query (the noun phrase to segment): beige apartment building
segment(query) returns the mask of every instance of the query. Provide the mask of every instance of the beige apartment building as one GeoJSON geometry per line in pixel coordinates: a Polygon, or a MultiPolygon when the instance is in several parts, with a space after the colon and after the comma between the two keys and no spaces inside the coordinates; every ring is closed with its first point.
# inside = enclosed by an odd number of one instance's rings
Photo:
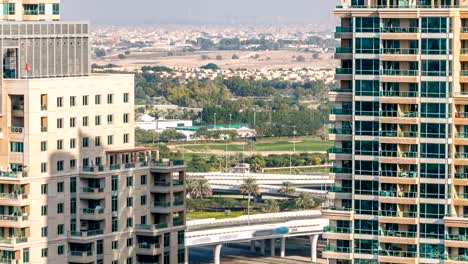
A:
{"type": "Polygon", "coordinates": [[[186,258],[184,247],[185,213],[185,167],[182,161],[159,161],[157,150],[151,148],[135,147],[134,124],[134,75],[90,75],[89,26],[85,23],[69,23],[59,21],[59,1],[4,1],[1,5],[4,17],[0,24],[0,44],[2,59],[0,115],[0,263],[110,263],[114,264],[159,263],[184,263],[186,258]]]}
{"type": "Polygon", "coordinates": [[[341,61],[341,67],[336,70],[336,78],[340,88],[330,93],[330,99],[334,104],[330,117],[334,127],[329,135],[336,145],[328,152],[333,164],[330,175],[337,181],[330,194],[334,205],[324,210],[324,215],[330,219],[330,226],[325,229],[324,237],[329,241],[322,255],[331,263],[468,263],[468,0],[343,0],[341,5],[336,7],[335,12],[342,24],[336,28],[336,36],[342,44],[337,48],[335,57],[341,61]]]}

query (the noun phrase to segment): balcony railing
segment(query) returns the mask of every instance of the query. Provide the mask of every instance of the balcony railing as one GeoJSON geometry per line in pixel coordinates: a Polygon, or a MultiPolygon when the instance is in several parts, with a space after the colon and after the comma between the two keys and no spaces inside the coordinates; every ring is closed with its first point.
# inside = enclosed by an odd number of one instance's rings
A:
{"type": "Polygon", "coordinates": [[[333,115],[351,115],[352,113],[352,109],[336,109],[334,108],[333,110],[332,108],[330,113],[333,115]]]}
{"type": "Polygon", "coordinates": [[[459,235],[450,234],[446,234],[445,237],[446,240],[459,241],[468,241],[468,235],[463,235],[457,234],[459,235]]]}
{"type": "Polygon", "coordinates": [[[468,76],[468,70],[462,70],[460,74],[462,75],[460,76],[468,76]]]}
{"type": "Polygon", "coordinates": [[[418,152],[406,151],[380,151],[380,156],[383,157],[390,157],[407,158],[417,158],[418,154],[418,152]]]}
{"type": "Polygon", "coordinates": [[[455,156],[455,158],[460,159],[468,159],[468,153],[456,153],[455,156]]]}
{"type": "Polygon", "coordinates": [[[415,55],[419,53],[419,50],[414,48],[383,48],[381,49],[380,50],[380,54],[384,54],[399,55],[415,55]]]}
{"type": "Polygon", "coordinates": [[[349,247],[340,247],[328,245],[327,244],[324,248],[324,251],[326,251],[340,253],[351,253],[351,248],[349,247]]]}
{"type": "Polygon", "coordinates": [[[13,126],[10,128],[10,132],[13,134],[20,134],[24,133],[24,127],[17,127],[13,126]]]}
{"type": "Polygon", "coordinates": [[[84,187],[81,189],[83,193],[100,193],[104,192],[104,188],[100,187],[84,187]]]}
{"type": "Polygon", "coordinates": [[[417,212],[411,211],[396,211],[382,210],[380,211],[379,212],[379,216],[385,217],[389,217],[406,218],[416,218],[417,216],[417,212]]]}
{"type": "Polygon", "coordinates": [[[390,197],[407,198],[415,198],[417,197],[417,193],[415,192],[405,192],[387,191],[382,190],[380,191],[379,192],[379,196],[384,197],[390,197]]]}
{"type": "Polygon", "coordinates": [[[330,188],[330,192],[335,193],[351,193],[352,191],[352,187],[333,186],[330,188]]]}
{"type": "Polygon", "coordinates": [[[416,97],[418,96],[418,92],[416,91],[382,91],[381,93],[380,91],[380,96],[385,97],[416,97]]]}
{"type": "Polygon", "coordinates": [[[415,232],[401,231],[387,230],[383,230],[381,231],[380,232],[380,236],[400,237],[410,238],[414,238],[417,237],[417,233],[415,232]]]}
{"type": "Polygon", "coordinates": [[[166,223],[159,223],[161,224],[147,225],[141,224],[136,226],[136,229],[147,230],[155,230],[168,228],[168,224],[166,223]]]}
{"type": "Polygon", "coordinates": [[[104,212],[104,208],[83,208],[82,211],[85,214],[103,214],[104,212]]]}
{"type": "Polygon", "coordinates": [[[172,204],[168,201],[154,201],[153,205],[156,207],[170,207],[171,205],[172,204]]]}
{"type": "Polygon", "coordinates": [[[350,234],[351,232],[351,228],[347,227],[341,227],[325,226],[323,230],[323,232],[337,233],[346,234],[350,234]]]}
{"type": "Polygon", "coordinates": [[[0,200],[6,199],[8,200],[12,200],[27,199],[28,197],[28,195],[26,194],[22,194],[6,193],[0,193],[0,200]]]}
{"type": "Polygon", "coordinates": [[[335,53],[340,54],[352,53],[353,50],[352,47],[337,47],[335,53]]]}
{"type": "Polygon", "coordinates": [[[87,237],[100,235],[104,234],[104,230],[100,229],[95,229],[97,230],[81,231],[74,231],[70,232],[70,235],[74,237],[87,237]]]}
{"type": "Polygon", "coordinates": [[[338,74],[352,74],[352,68],[336,68],[335,73],[338,74]]]}
{"type": "Polygon", "coordinates": [[[393,137],[410,138],[414,138],[418,136],[418,132],[408,131],[399,132],[395,131],[381,131],[380,134],[381,137],[393,137]]]}
{"type": "Polygon", "coordinates": [[[381,33],[417,33],[420,31],[418,27],[381,27],[380,30],[381,33]]]}
{"type": "Polygon", "coordinates": [[[91,251],[70,251],[70,255],[73,256],[80,257],[89,256],[93,256],[93,252],[91,251]]]}
{"type": "Polygon", "coordinates": [[[328,206],[321,209],[325,210],[340,211],[352,211],[352,208],[351,207],[343,206],[328,206]]]}
{"type": "Polygon", "coordinates": [[[416,178],[417,176],[417,171],[403,171],[399,172],[395,171],[381,171],[380,176],[385,177],[393,177],[410,178],[416,178]]]}
{"type": "Polygon", "coordinates": [[[337,26],[336,29],[336,33],[351,33],[353,31],[353,27],[349,26],[337,26]]]}
{"type": "Polygon", "coordinates": [[[332,129],[331,128],[329,132],[330,134],[345,135],[351,135],[352,133],[352,129],[348,128],[333,128],[332,129]]]}
{"type": "Polygon", "coordinates": [[[343,148],[333,147],[328,150],[328,153],[339,154],[352,154],[352,148],[343,148]]]}
{"type": "Polygon", "coordinates": [[[446,255],[446,259],[449,260],[461,261],[466,262],[468,261],[468,254],[464,255],[455,255],[451,254],[453,255],[446,255]]]}
{"type": "Polygon", "coordinates": [[[414,258],[418,255],[416,254],[418,253],[409,251],[391,250],[379,250],[379,255],[382,256],[398,257],[405,258],[414,258]]]}
{"type": "Polygon", "coordinates": [[[330,169],[330,173],[334,173],[338,174],[342,173],[340,174],[351,173],[352,171],[352,169],[350,168],[345,168],[335,167],[331,167],[330,169]]]}
{"type": "Polygon", "coordinates": [[[0,215],[0,221],[16,221],[14,222],[21,220],[25,221],[28,220],[28,215],[24,215],[20,216],[16,215],[0,215]]]}
{"type": "Polygon", "coordinates": [[[390,69],[384,69],[380,71],[380,75],[398,76],[417,76],[419,71],[417,70],[408,70],[390,69]]]}
{"type": "Polygon", "coordinates": [[[138,243],[138,248],[147,249],[156,249],[161,247],[162,246],[158,243],[151,243],[141,242],[143,243],[138,243]]]}

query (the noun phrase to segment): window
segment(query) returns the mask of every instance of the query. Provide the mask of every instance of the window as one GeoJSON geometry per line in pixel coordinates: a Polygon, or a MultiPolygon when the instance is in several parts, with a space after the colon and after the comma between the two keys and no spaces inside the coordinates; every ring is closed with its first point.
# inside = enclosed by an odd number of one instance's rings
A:
{"type": "Polygon", "coordinates": [[[82,162],[83,167],[89,167],[89,158],[84,158],[83,157],[82,162]]]}
{"type": "Polygon", "coordinates": [[[82,137],[82,147],[85,148],[89,147],[89,139],[88,137],[84,137],[83,139],[82,137]]]}
{"type": "Polygon", "coordinates": [[[117,232],[118,230],[118,222],[117,217],[112,217],[112,232],[117,232]]]}
{"type": "Polygon", "coordinates": [[[58,182],[57,185],[57,192],[62,193],[60,192],[64,192],[64,182],[58,182]]]}
{"type": "Polygon", "coordinates": [[[127,228],[129,228],[133,227],[133,218],[129,217],[128,219],[127,217],[127,228]]]}
{"type": "Polygon", "coordinates": [[[165,233],[164,236],[164,247],[170,247],[170,233],[165,233]]]}
{"type": "Polygon", "coordinates": [[[146,185],[147,181],[147,176],[145,175],[141,175],[140,178],[140,185],[146,185]]]}
{"type": "Polygon", "coordinates": [[[41,257],[48,257],[48,248],[43,248],[41,251],[41,257]]]}
{"type": "Polygon", "coordinates": [[[63,148],[63,140],[57,140],[57,150],[62,150],[63,148]]]}
{"type": "Polygon", "coordinates": [[[59,224],[57,227],[57,234],[59,235],[63,235],[64,233],[64,226],[63,224],[59,224]]]}
{"type": "Polygon", "coordinates": [[[140,198],[140,204],[142,205],[146,205],[147,199],[146,195],[142,195],[140,198]]]}
{"type": "Polygon", "coordinates": [[[132,259],[133,261],[132,257],[128,257],[126,261],[126,264],[133,264],[133,262],[132,259]]]}
{"type": "Polygon", "coordinates": [[[70,168],[76,168],[76,159],[71,159],[70,162],[70,168]]]}
{"type": "MultiPolygon", "coordinates": [[[[76,198],[71,198],[70,201],[70,213],[72,214],[76,214],[77,210],[76,202],[76,198]]],[[[72,228],[71,228],[71,230],[76,230],[72,228]]]]}
{"type": "Polygon", "coordinates": [[[41,184],[41,194],[47,194],[48,192],[48,184],[41,184]]]}
{"type": "Polygon", "coordinates": [[[144,215],[140,217],[140,224],[142,225],[146,225],[146,215],[144,215]]]}
{"type": "Polygon", "coordinates": [[[112,124],[113,122],[113,116],[114,115],[111,114],[107,115],[107,122],[108,124],[112,124]]]}
{"type": "Polygon", "coordinates": [[[97,115],[99,116],[95,116],[95,125],[97,126],[101,125],[101,116],[97,115]]]}
{"type": "Polygon", "coordinates": [[[57,128],[59,129],[63,128],[63,118],[59,118],[58,120],[57,118],[57,128]]]}
{"type": "Polygon", "coordinates": [[[63,171],[64,169],[64,161],[62,160],[58,161],[57,162],[57,171],[63,171]]]}
{"type": "Polygon", "coordinates": [[[83,106],[88,105],[88,101],[89,97],[88,95],[84,95],[82,98],[82,104],[85,105],[83,106]]]}
{"type": "Polygon", "coordinates": [[[101,144],[100,139],[102,139],[98,136],[95,137],[95,143],[94,141],[95,146],[101,146],[101,144]]]}
{"type": "Polygon", "coordinates": [[[113,135],[109,135],[107,138],[108,140],[107,141],[108,145],[112,145],[113,143],[113,135]]]}
{"type": "Polygon", "coordinates": [[[133,239],[132,238],[128,238],[127,241],[127,247],[129,247],[133,246],[133,239]]]}
{"type": "Polygon", "coordinates": [[[10,152],[15,153],[23,153],[24,151],[24,146],[23,142],[10,142],[10,152]]]}
{"type": "Polygon", "coordinates": [[[71,108],[72,106],[76,106],[76,97],[75,96],[71,96],[70,99],[70,104],[71,108]]]}
{"type": "Polygon", "coordinates": [[[98,255],[102,255],[104,250],[104,245],[102,244],[104,244],[103,240],[98,240],[96,243],[96,251],[98,255]]]}
{"type": "Polygon", "coordinates": [[[118,175],[112,175],[111,182],[111,190],[113,191],[117,191],[118,189],[118,175]]]}
{"type": "Polygon", "coordinates": [[[123,101],[124,103],[128,103],[129,101],[129,93],[124,93],[123,96],[123,101]]]}
{"type": "Polygon", "coordinates": [[[113,94],[108,94],[107,97],[107,103],[109,104],[113,104],[113,94]]]}
{"type": "Polygon", "coordinates": [[[118,241],[116,240],[117,241],[112,241],[112,249],[118,249],[118,241]]]}
{"type": "Polygon", "coordinates": [[[46,173],[47,171],[47,163],[43,162],[42,164],[41,162],[41,173],[46,173]]]}
{"type": "Polygon", "coordinates": [[[41,207],[41,216],[47,216],[48,212],[48,206],[46,205],[42,206],[41,207]]]}
{"type": "Polygon", "coordinates": [[[88,126],[88,116],[84,116],[82,119],[83,126],[86,126],[84,127],[88,126]]]}
{"type": "Polygon", "coordinates": [[[64,245],[59,245],[57,249],[57,254],[59,255],[63,255],[64,253],[64,245]]]}
{"type": "Polygon", "coordinates": [[[45,4],[41,3],[39,4],[38,5],[38,14],[41,15],[45,15],[45,4]]]}
{"type": "Polygon", "coordinates": [[[53,7],[53,15],[59,15],[60,13],[60,5],[58,3],[54,3],[52,7],[53,7]]]}
{"type": "Polygon", "coordinates": [[[77,139],[73,138],[71,139],[70,140],[70,149],[72,149],[76,148],[76,140],[77,139]]]}
{"type": "Polygon", "coordinates": [[[29,255],[29,248],[24,248],[23,251],[23,263],[29,263],[30,260],[29,255]]]}
{"type": "Polygon", "coordinates": [[[76,193],[77,189],[77,181],[76,177],[71,177],[70,180],[70,193],[76,193]]]}
{"type": "Polygon", "coordinates": [[[57,97],[57,107],[63,107],[63,97],[57,97]]]}
{"type": "Polygon", "coordinates": [[[47,151],[47,141],[41,141],[41,151],[43,152],[47,151]]]}
{"type": "Polygon", "coordinates": [[[129,134],[124,134],[123,137],[123,143],[125,144],[129,143],[129,134]]]}
{"type": "Polygon", "coordinates": [[[48,227],[42,227],[41,230],[41,236],[43,237],[47,237],[48,235],[48,227]]]}
{"type": "Polygon", "coordinates": [[[57,206],[57,214],[62,214],[64,211],[64,204],[62,203],[58,203],[57,206]]]}
{"type": "Polygon", "coordinates": [[[183,245],[184,243],[185,235],[185,231],[181,230],[183,231],[178,231],[177,236],[178,234],[178,243],[179,245],[183,245]]]}
{"type": "Polygon", "coordinates": [[[127,207],[133,207],[133,197],[127,197],[127,207]]]}
{"type": "Polygon", "coordinates": [[[133,178],[134,177],[130,176],[128,178],[127,176],[126,186],[129,187],[133,186],[133,178]]]}
{"type": "Polygon", "coordinates": [[[97,105],[101,104],[101,95],[95,95],[95,104],[97,105]]]}
{"type": "Polygon", "coordinates": [[[123,122],[125,123],[129,123],[129,115],[130,114],[126,113],[124,114],[123,115],[123,122]]]}
{"type": "Polygon", "coordinates": [[[116,196],[112,196],[111,205],[112,212],[116,212],[118,209],[118,197],[116,196]]]}
{"type": "Polygon", "coordinates": [[[73,117],[71,118],[70,119],[70,127],[72,128],[76,126],[76,119],[77,118],[73,117]]]}

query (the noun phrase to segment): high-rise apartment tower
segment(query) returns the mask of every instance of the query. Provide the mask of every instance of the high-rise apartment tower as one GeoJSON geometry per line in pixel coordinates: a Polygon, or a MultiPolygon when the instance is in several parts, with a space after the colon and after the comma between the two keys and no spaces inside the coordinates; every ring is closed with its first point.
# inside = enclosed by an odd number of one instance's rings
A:
{"type": "Polygon", "coordinates": [[[0,47],[2,72],[0,79],[0,263],[87,263],[118,264],[157,263],[166,264],[184,263],[185,195],[185,168],[182,162],[158,161],[157,151],[151,148],[134,147],[134,75],[96,75],[90,73],[90,52],[89,25],[85,23],[60,21],[60,4],[58,0],[7,0],[0,3],[0,47]]]}
{"type": "Polygon", "coordinates": [[[334,105],[330,117],[333,127],[329,136],[335,143],[328,155],[333,162],[331,173],[337,184],[332,188],[330,197],[335,205],[323,211],[330,220],[330,226],[326,228],[324,235],[328,242],[323,254],[329,263],[468,263],[468,0],[344,0],[334,11],[342,24],[336,28],[336,36],[341,42],[334,55],[340,62],[340,66],[336,71],[336,78],[340,88],[330,93],[330,100],[334,105]]]}

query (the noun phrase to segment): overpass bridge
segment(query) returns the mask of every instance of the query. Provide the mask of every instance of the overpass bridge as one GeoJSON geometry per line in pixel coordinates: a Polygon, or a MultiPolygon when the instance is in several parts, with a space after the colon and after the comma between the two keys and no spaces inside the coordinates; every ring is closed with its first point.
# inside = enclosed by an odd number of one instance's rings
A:
{"type": "Polygon", "coordinates": [[[256,241],[260,243],[260,250],[261,254],[265,254],[266,241],[270,241],[270,253],[275,257],[276,244],[276,240],[280,239],[280,256],[285,257],[285,251],[286,239],[290,237],[305,236],[309,237],[311,245],[311,256],[312,262],[316,262],[317,256],[317,244],[319,236],[323,231],[323,228],[328,225],[328,220],[322,217],[321,212],[317,210],[309,211],[287,212],[246,216],[229,219],[211,219],[191,220],[187,221],[187,229],[185,237],[186,251],[186,255],[190,247],[213,246],[214,252],[214,263],[219,264],[220,262],[222,244],[240,242],[250,242],[252,251],[256,250],[256,241]]]}

